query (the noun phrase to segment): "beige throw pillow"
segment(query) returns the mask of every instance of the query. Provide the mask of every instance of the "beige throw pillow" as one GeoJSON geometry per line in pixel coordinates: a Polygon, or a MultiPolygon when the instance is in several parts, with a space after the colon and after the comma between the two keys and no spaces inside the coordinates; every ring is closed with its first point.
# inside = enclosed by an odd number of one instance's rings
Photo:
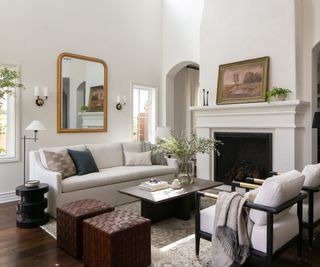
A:
{"type": "Polygon", "coordinates": [[[54,152],[42,150],[45,156],[47,164],[47,168],[51,171],[57,172],[61,173],[63,179],[76,174],[76,169],[74,163],[69,154],[67,150],[64,150],[60,152],[54,152]]]}
{"type": "Polygon", "coordinates": [[[138,153],[139,152],[125,152],[124,150],[125,160],[125,165],[128,166],[150,166],[152,165],[151,158],[151,151],[138,153]]]}

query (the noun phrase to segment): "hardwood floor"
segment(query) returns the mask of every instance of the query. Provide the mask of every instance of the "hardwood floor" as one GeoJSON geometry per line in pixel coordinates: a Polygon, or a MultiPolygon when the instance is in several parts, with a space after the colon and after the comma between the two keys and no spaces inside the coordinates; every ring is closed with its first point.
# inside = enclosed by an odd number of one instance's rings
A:
{"type": "Polygon", "coordinates": [[[53,238],[40,228],[28,229],[20,229],[15,226],[15,221],[16,217],[15,208],[16,203],[0,204],[0,267],[44,267],[49,266],[60,267],[71,266],[80,267],[84,266],[82,262],[75,259],[57,247],[55,238],[53,238]]]}
{"type": "MultiPolygon", "coordinates": [[[[12,203],[0,204],[0,267],[39,267],[54,266],[52,267],[84,266],[82,262],[75,259],[57,247],[55,238],[53,238],[40,228],[30,229],[20,229],[15,227],[15,221],[16,217],[15,208],[16,203],[12,203]]],[[[313,250],[310,250],[304,245],[303,260],[299,262],[296,258],[296,248],[291,248],[279,258],[275,262],[274,266],[282,267],[307,266],[320,266],[320,242],[319,239],[315,242],[313,250]]]]}

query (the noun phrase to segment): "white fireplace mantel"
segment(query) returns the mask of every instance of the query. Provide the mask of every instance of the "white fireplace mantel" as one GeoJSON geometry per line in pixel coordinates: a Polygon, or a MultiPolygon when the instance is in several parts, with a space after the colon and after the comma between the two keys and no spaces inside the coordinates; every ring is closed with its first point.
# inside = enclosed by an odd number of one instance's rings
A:
{"type": "MultiPolygon", "coordinates": [[[[273,169],[279,171],[285,171],[295,169],[301,169],[303,166],[302,155],[296,151],[301,151],[305,141],[303,136],[305,117],[305,112],[309,107],[309,103],[298,100],[271,102],[270,104],[266,102],[259,103],[239,104],[210,106],[190,107],[194,114],[195,120],[194,124],[198,135],[205,137],[214,137],[214,132],[259,132],[272,133],[273,147],[273,169]]],[[[213,155],[200,155],[197,156],[197,163],[198,177],[206,179],[213,179],[213,172],[214,164],[213,155]]]]}

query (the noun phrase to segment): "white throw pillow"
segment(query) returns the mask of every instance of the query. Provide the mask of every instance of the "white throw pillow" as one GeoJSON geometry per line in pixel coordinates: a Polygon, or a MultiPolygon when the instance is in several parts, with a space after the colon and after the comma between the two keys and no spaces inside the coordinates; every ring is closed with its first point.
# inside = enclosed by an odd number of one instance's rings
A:
{"type": "Polygon", "coordinates": [[[312,165],[306,165],[302,172],[305,176],[305,179],[304,186],[315,187],[316,187],[320,185],[320,164],[316,164],[312,165]]]}
{"type": "Polygon", "coordinates": [[[123,159],[122,148],[121,143],[113,143],[109,144],[87,144],[86,147],[90,150],[98,168],[99,169],[103,169],[112,167],[123,166],[123,159]]]}
{"type": "Polygon", "coordinates": [[[151,151],[143,152],[139,153],[135,152],[125,152],[124,150],[125,160],[125,166],[150,166],[152,165],[151,158],[151,151]]]}
{"type": "MultiPolygon", "coordinates": [[[[295,170],[276,176],[266,179],[262,186],[261,186],[257,195],[254,201],[255,204],[259,204],[270,207],[276,207],[288,201],[293,198],[298,196],[302,188],[304,181],[304,175],[295,170]]],[[[267,222],[267,213],[262,211],[251,209],[250,212],[250,219],[256,224],[261,225],[265,225],[267,222]]],[[[288,212],[288,209],[276,215],[275,214],[274,219],[276,219],[282,216],[288,212]]]]}

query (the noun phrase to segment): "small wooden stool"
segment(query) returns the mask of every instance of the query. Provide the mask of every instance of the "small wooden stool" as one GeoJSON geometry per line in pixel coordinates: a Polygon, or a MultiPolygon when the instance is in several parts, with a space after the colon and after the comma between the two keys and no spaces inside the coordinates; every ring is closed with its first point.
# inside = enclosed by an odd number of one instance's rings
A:
{"type": "Polygon", "coordinates": [[[83,260],[86,266],[93,267],[121,266],[124,267],[140,267],[149,266],[151,263],[151,253],[150,220],[123,210],[118,210],[113,212],[107,213],[87,219],[83,221],[83,243],[84,253],[83,260]]]}
{"type": "Polygon", "coordinates": [[[114,210],[114,207],[98,200],[92,199],[85,199],[83,200],[75,201],[67,203],[57,208],[57,243],[59,247],[60,247],[76,258],[81,258],[83,253],[83,235],[82,224],[83,220],[97,215],[112,211],[114,210]]]}

